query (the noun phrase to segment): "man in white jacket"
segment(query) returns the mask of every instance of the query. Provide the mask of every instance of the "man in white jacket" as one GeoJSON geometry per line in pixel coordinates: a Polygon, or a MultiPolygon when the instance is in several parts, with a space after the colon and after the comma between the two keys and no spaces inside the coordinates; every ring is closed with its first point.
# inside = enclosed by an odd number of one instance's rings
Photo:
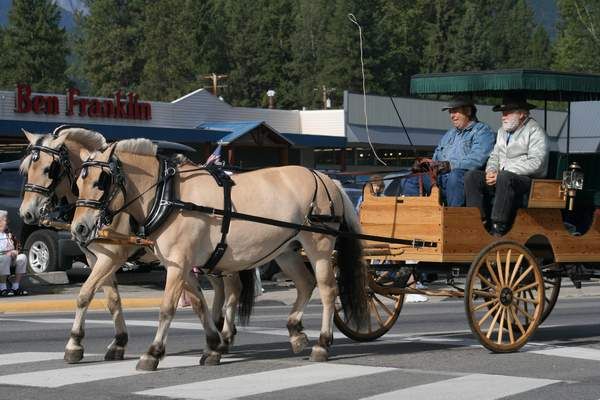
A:
{"type": "Polygon", "coordinates": [[[492,111],[502,111],[502,127],[498,130],[496,143],[488,160],[484,171],[469,171],[465,177],[465,191],[467,207],[479,207],[482,219],[488,226],[491,220],[491,233],[497,236],[502,236],[510,229],[516,210],[521,203],[521,199],[529,193],[532,178],[544,178],[547,172],[548,162],[548,139],[544,130],[530,115],[528,111],[536,107],[527,102],[523,96],[514,95],[503,98],[503,104],[495,106],[492,111]],[[494,200],[490,210],[490,200],[493,196],[494,200]]]}

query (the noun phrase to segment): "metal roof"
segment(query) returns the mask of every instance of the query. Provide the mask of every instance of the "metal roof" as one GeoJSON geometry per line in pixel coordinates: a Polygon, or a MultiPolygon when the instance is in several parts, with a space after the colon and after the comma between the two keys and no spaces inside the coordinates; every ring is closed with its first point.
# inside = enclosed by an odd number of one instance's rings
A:
{"type": "Polygon", "coordinates": [[[207,131],[215,131],[224,133],[224,136],[219,140],[219,144],[226,145],[230,144],[246,134],[259,127],[263,126],[274,135],[289,145],[293,145],[293,143],[283,135],[263,121],[240,121],[236,122],[226,121],[215,121],[211,122],[205,122],[199,125],[197,128],[207,131]]]}

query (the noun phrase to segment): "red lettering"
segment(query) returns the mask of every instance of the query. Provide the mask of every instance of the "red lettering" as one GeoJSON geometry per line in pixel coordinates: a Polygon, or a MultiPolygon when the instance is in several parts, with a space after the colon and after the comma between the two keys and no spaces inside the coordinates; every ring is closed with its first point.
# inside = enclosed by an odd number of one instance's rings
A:
{"type": "Polygon", "coordinates": [[[107,100],[106,99],[103,103],[103,117],[110,118],[114,117],[115,111],[115,109],[113,101],[107,100]]]}
{"type": "Polygon", "coordinates": [[[80,98],[78,99],[79,109],[79,116],[86,116],[87,110],[88,99],[86,98],[80,98]]]}
{"type": "Polygon", "coordinates": [[[140,103],[140,119],[149,120],[152,118],[151,105],[150,103],[140,103]]]}
{"type": "Polygon", "coordinates": [[[37,114],[37,113],[41,113],[45,109],[44,104],[45,106],[45,101],[44,103],[45,98],[42,96],[35,96],[33,97],[32,108],[33,112],[37,114]]]}
{"type": "Polygon", "coordinates": [[[46,114],[58,114],[59,112],[59,101],[57,96],[48,96],[46,99],[46,114]]]}
{"type": "Polygon", "coordinates": [[[115,118],[127,118],[127,114],[123,104],[121,101],[121,91],[117,91],[115,95],[115,106],[116,110],[115,114],[115,118]]]}
{"type": "Polygon", "coordinates": [[[93,99],[88,109],[88,115],[91,117],[101,117],[102,115],[102,104],[99,100],[93,99]]]}
{"type": "Polygon", "coordinates": [[[29,85],[19,84],[16,89],[15,110],[16,113],[26,113],[31,111],[32,104],[31,103],[31,89],[29,85]]]}
{"type": "Polygon", "coordinates": [[[69,88],[67,94],[67,104],[66,115],[73,115],[74,111],[73,110],[74,106],[78,103],[77,99],[75,97],[79,95],[80,93],[79,89],[73,88],[69,88]]]}

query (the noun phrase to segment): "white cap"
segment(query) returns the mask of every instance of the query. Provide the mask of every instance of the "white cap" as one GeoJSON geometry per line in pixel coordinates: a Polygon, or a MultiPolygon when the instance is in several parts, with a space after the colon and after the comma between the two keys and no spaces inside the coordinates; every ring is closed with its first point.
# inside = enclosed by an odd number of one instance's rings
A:
{"type": "Polygon", "coordinates": [[[8,214],[9,213],[5,210],[0,210],[0,218],[7,218],[8,214]]]}

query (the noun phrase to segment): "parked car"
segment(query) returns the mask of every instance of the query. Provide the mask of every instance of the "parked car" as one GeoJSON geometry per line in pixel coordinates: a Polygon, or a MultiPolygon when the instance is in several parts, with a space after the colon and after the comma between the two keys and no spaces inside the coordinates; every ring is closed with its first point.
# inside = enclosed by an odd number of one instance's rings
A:
{"type": "MultiPolygon", "coordinates": [[[[79,247],[71,238],[71,233],[67,231],[60,231],[50,228],[24,224],[19,215],[19,210],[22,200],[22,188],[26,178],[19,173],[20,160],[6,162],[0,163],[0,208],[8,212],[9,228],[21,245],[23,252],[28,256],[28,273],[40,273],[70,269],[74,261],[85,261],[85,257],[79,247]]],[[[159,147],[159,154],[173,154],[177,153],[190,154],[196,151],[192,148],[178,143],[163,141],[154,141],[159,147]]],[[[131,262],[126,264],[128,269],[134,269],[140,265],[131,262]]]]}

